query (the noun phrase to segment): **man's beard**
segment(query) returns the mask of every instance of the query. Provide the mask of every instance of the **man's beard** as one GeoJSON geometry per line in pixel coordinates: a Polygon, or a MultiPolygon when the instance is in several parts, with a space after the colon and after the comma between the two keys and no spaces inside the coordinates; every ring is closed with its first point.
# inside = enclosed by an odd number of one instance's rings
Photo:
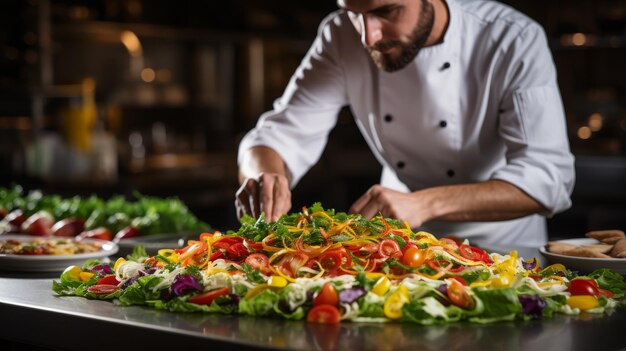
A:
{"type": "Polygon", "coordinates": [[[398,40],[381,40],[374,45],[367,48],[375,64],[381,69],[388,72],[393,72],[403,68],[413,61],[427,40],[432,30],[434,22],[434,12],[433,5],[426,0],[422,0],[422,4],[421,15],[411,34],[409,43],[404,43],[398,40]],[[393,57],[389,54],[381,53],[386,49],[392,48],[396,47],[400,48],[400,55],[397,57],[393,57]]]}

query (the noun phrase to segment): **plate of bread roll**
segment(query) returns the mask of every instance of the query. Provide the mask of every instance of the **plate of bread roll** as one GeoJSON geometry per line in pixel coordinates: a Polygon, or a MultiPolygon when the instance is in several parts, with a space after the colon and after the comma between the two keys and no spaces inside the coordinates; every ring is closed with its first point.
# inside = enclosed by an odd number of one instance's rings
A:
{"type": "Polygon", "coordinates": [[[586,238],[549,241],[543,248],[542,246],[539,250],[550,263],[559,263],[563,264],[570,269],[587,273],[600,268],[607,268],[626,276],[626,236],[623,230],[598,230],[585,233],[586,238]]]}

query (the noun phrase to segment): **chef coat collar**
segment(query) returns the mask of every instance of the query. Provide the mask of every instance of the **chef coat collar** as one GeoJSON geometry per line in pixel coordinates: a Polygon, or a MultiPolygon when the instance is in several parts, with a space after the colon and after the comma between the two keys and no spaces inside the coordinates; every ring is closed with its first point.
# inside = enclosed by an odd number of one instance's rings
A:
{"type": "Polygon", "coordinates": [[[434,45],[422,48],[417,56],[418,58],[423,54],[423,56],[429,56],[433,54],[447,52],[447,53],[456,52],[457,44],[460,43],[461,37],[461,31],[460,31],[462,19],[461,10],[456,0],[444,0],[444,5],[447,6],[449,13],[449,19],[448,26],[444,34],[442,42],[434,45]]]}

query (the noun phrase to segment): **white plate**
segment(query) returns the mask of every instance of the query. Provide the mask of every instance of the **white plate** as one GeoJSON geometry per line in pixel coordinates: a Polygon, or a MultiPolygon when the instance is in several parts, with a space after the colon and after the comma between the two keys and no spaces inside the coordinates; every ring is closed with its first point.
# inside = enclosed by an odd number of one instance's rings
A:
{"type": "MultiPolygon", "coordinates": [[[[101,244],[101,250],[96,252],[70,255],[22,255],[0,254],[0,271],[39,272],[53,272],[62,271],[69,266],[74,265],[81,266],[87,259],[103,259],[115,254],[119,249],[118,245],[112,242],[108,241],[92,239],[84,239],[80,242],[91,243],[97,243],[101,244]]],[[[36,240],[53,240],[66,239],[68,238],[48,237],[38,237],[26,235],[16,235],[4,234],[0,236],[0,240],[16,240],[22,242],[36,240]]]]}
{"type": "MultiPolygon", "coordinates": [[[[540,251],[551,264],[560,263],[570,270],[577,270],[583,273],[589,273],[597,269],[603,268],[607,268],[620,274],[626,275],[626,259],[610,258],[593,258],[569,256],[552,253],[547,251],[545,247],[541,247],[540,251]]],[[[581,239],[571,239],[555,241],[558,242],[576,245],[588,245],[599,244],[600,242],[594,239],[588,238],[581,239]]]]}

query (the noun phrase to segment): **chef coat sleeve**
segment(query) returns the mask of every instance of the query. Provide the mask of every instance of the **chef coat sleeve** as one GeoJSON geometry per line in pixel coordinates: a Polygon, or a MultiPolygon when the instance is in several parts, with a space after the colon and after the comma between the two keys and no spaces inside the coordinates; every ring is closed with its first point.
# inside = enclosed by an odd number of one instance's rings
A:
{"type": "Polygon", "coordinates": [[[574,168],[574,157],[570,151],[564,111],[556,79],[556,70],[543,29],[534,22],[523,29],[506,53],[500,74],[502,91],[499,122],[499,133],[504,139],[507,147],[506,156],[506,165],[493,174],[492,178],[506,181],[515,185],[539,202],[547,209],[546,216],[550,216],[565,210],[571,206],[570,196],[573,189],[575,177],[574,168]]]}
{"type": "Polygon", "coordinates": [[[238,162],[240,162],[245,151],[256,146],[267,146],[276,151],[284,161],[291,175],[291,187],[293,188],[307,171],[318,161],[325,147],[329,133],[336,123],[339,111],[347,102],[342,65],[338,60],[339,56],[337,32],[342,24],[339,16],[330,15],[321,25],[316,39],[292,77],[282,96],[274,102],[273,110],[262,115],[254,128],[245,135],[239,145],[238,162]]]}

